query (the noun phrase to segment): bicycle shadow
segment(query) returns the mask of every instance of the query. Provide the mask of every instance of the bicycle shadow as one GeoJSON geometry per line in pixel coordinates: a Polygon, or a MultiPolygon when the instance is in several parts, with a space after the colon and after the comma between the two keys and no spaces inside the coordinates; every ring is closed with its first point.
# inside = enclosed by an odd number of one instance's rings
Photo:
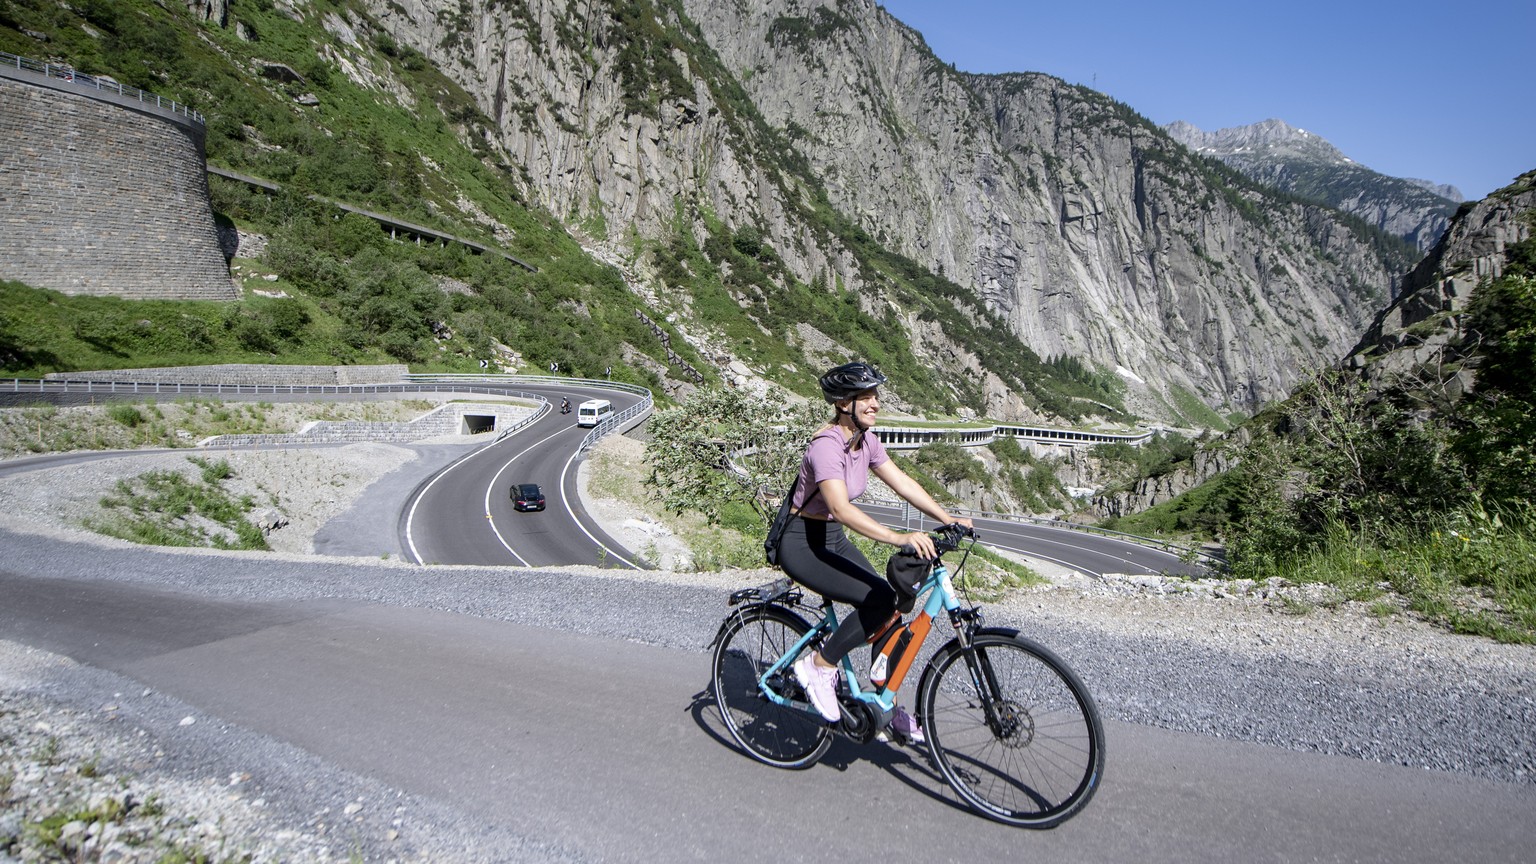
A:
{"type": "MultiPolygon", "coordinates": [[[[872,764],[914,790],[953,809],[975,815],[975,811],[955,796],[925,749],[875,742],[860,744],[842,735],[834,735],[830,747],[816,765],[846,772],[855,762],[872,764]]],[[[758,761],[739,746],[725,729],[710,685],[706,684],[703,689],[693,695],[686,709],[692,714],[695,724],[708,736],[726,748],[751,761],[758,761]]]]}

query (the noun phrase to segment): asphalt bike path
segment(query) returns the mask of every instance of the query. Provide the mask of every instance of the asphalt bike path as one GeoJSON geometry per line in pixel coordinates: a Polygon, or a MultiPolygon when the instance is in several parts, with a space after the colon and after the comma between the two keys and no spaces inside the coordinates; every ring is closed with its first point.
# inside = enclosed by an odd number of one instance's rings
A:
{"type": "Polygon", "coordinates": [[[1062,861],[1527,861],[1536,841],[1536,791],[1523,787],[1108,722],[1108,772],[1101,792],[1081,815],[1051,832],[1020,831],[983,820],[958,805],[923,755],[902,748],[838,742],[819,766],[798,773],[774,770],[737,753],[724,733],[707,692],[710,660],[704,650],[641,644],[594,634],[339,597],[242,598],[122,581],[53,578],[28,568],[0,570],[0,637],[73,657],[165,692],[216,718],[292,744],[338,767],[423,796],[593,860],[858,860],[897,853],[920,860],[1031,859],[1062,861]]]}

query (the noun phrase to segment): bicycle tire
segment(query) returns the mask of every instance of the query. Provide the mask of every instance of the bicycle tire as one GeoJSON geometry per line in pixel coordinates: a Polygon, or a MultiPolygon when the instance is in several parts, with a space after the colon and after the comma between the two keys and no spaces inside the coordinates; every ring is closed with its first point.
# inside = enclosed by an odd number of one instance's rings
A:
{"type": "MultiPolygon", "coordinates": [[[[761,605],[731,616],[716,643],[712,666],[712,688],[722,720],[735,741],[752,757],[767,764],[786,769],[805,769],[815,764],[830,746],[832,734],[823,721],[812,713],[773,702],[762,693],[758,683],[763,673],[791,648],[811,627],[804,619],[789,610],[773,605],[761,605]]],[[[786,667],[784,694],[793,698],[800,688],[786,667]]]]}
{"type": "Polygon", "coordinates": [[[1051,828],[1074,816],[1090,801],[1103,777],[1105,757],[1104,733],[1097,706],[1077,675],[1048,649],[1011,630],[979,631],[973,644],[978,663],[989,666],[1001,699],[998,725],[990,725],[959,641],[950,641],[930,659],[920,684],[918,711],[932,758],[948,783],[969,806],[989,818],[1018,827],[1051,828]]]}

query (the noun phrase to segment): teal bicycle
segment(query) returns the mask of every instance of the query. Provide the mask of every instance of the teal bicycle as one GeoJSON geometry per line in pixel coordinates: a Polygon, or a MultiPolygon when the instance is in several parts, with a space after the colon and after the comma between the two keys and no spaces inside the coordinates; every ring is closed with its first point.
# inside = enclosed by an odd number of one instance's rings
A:
{"type": "Polygon", "coordinates": [[[810,703],[790,667],[804,652],[816,649],[838,626],[832,602],[807,603],[800,588],[787,579],[736,592],[713,644],[712,691],[730,736],[751,756],[776,768],[801,769],[814,765],[826,752],[835,733],[864,744],[886,731],[895,708],[896,693],[931,624],[945,615],[955,635],[932,654],[921,674],[915,711],[934,765],[962,800],[983,816],[1018,827],[1051,828],[1076,814],[1089,802],[1103,777],[1105,754],[1104,734],[1097,706],[1078,676],[1050,650],[1012,629],[985,626],[979,606],[962,606],[943,554],[962,550],[968,556],[976,534],[955,524],[933,534],[940,557],[917,590],[918,616],[875,637],[874,680],[861,687],[850,657],[843,660],[838,693],[843,718],[829,725],[810,703]],[[820,618],[813,626],[801,612],[820,618]]]}

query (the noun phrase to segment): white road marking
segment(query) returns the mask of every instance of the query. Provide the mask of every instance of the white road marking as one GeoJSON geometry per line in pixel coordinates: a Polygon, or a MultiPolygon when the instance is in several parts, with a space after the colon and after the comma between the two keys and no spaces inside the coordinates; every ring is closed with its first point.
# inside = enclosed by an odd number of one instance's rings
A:
{"type": "MultiPolygon", "coordinates": [[[[640,570],[641,568],[601,542],[587,528],[577,516],[575,512],[571,507],[567,496],[562,494],[562,499],[568,513],[579,528],[598,546],[610,557],[617,560],[634,569],[640,570]]],[[[580,454],[579,450],[568,459],[561,473],[561,487],[563,491],[565,479],[569,473],[572,465],[580,454]]]]}
{"type": "Polygon", "coordinates": [[[526,567],[532,566],[529,562],[516,552],[497,527],[490,509],[491,496],[495,493],[499,485],[499,479],[516,460],[535,448],[567,431],[571,427],[562,427],[550,435],[531,444],[507,459],[492,477],[487,486],[483,501],[484,513],[495,536],[504,548],[526,567]]]}

